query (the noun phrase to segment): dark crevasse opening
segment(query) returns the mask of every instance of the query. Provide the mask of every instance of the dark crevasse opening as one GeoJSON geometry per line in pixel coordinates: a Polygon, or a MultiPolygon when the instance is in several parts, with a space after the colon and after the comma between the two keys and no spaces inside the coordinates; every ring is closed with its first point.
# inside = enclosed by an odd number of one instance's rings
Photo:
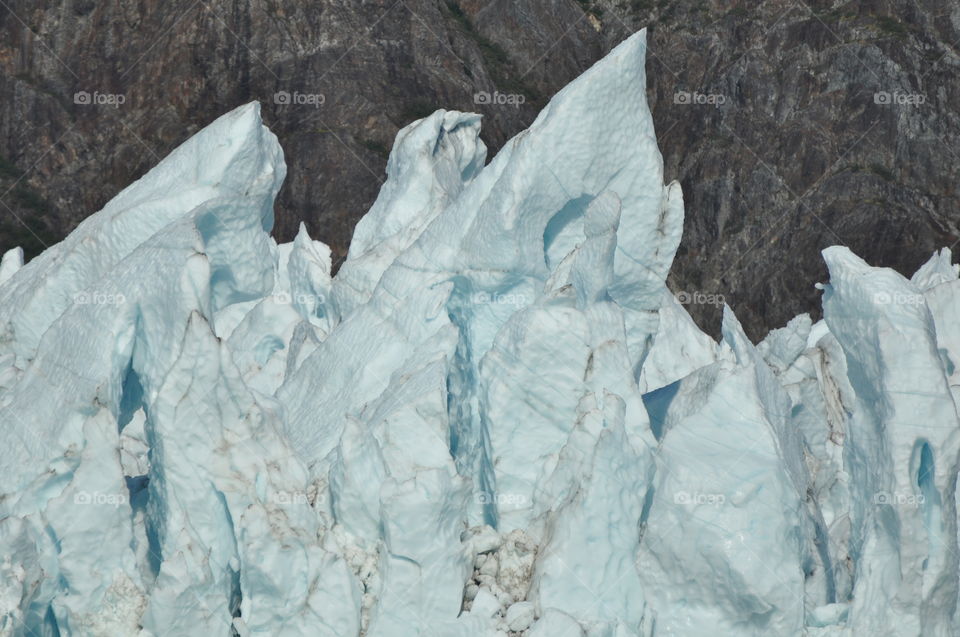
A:
{"type": "MultiPolygon", "coordinates": [[[[136,526],[138,518],[142,517],[144,529],[143,529],[147,545],[147,563],[154,578],[159,574],[161,559],[159,541],[155,531],[148,522],[147,506],[149,502],[149,475],[139,475],[137,476],[125,476],[126,486],[128,490],[131,509],[131,516],[136,526]]],[[[135,534],[130,548],[137,554],[137,541],[144,541],[135,534]]]]}
{"type": "Polygon", "coordinates": [[[497,514],[494,495],[496,488],[489,437],[476,393],[477,389],[476,364],[471,355],[471,336],[469,327],[472,304],[469,299],[474,291],[470,282],[461,276],[454,280],[454,289],[447,303],[448,318],[459,330],[458,343],[446,382],[449,429],[449,448],[459,474],[473,481],[479,492],[474,495],[481,504],[484,522],[496,528],[497,514]]]}
{"type": "MultiPolygon", "coordinates": [[[[149,571],[155,578],[159,573],[161,560],[160,555],[160,545],[156,530],[151,523],[151,519],[148,510],[150,495],[150,481],[148,475],[124,475],[131,512],[131,519],[134,529],[131,548],[137,555],[137,545],[145,541],[147,546],[146,554],[149,571]],[[136,529],[143,527],[141,533],[136,529]]],[[[118,429],[122,433],[130,424],[137,412],[142,410],[149,421],[144,402],[144,389],[139,376],[133,366],[131,361],[124,376],[118,412],[118,429]]],[[[133,472],[133,468],[128,465],[124,470],[133,472]]],[[[148,458],[152,455],[149,447],[147,453],[148,458]]],[[[134,438],[144,434],[137,432],[134,438]]]]}
{"type": "Polygon", "coordinates": [[[57,619],[50,604],[43,606],[33,603],[24,611],[23,624],[18,626],[20,630],[10,633],[2,633],[5,635],[9,634],[14,635],[23,635],[27,637],[60,637],[61,633],[57,619]]]}
{"type": "MultiPolygon", "coordinates": [[[[231,595],[229,605],[231,616],[235,618],[241,617],[241,611],[240,607],[242,602],[241,579],[239,570],[231,570],[231,595]]],[[[241,637],[235,626],[231,625],[231,637],[241,637]]]]}
{"type": "Polygon", "coordinates": [[[60,632],[58,623],[54,614],[52,606],[47,608],[47,612],[45,616],[42,633],[39,633],[45,637],[60,637],[60,632]]]}
{"type": "Polygon", "coordinates": [[[643,401],[649,416],[651,429],[653,434],[658,441],[662,438],[664,431],[664,427],[669,407],[672,401],[678,392],[680,385],[680,380],[647,393],[642,396],[643,401]]]}
{"type": "Polygon", "coordinates": [[[932,450],[929,444],[925,441],[921,444],[920,451],[920,460],[917,475],[917,485],[924,497],[924,502],[932,502],[935,500],[939,505],[939,494],[934,484],[935,470],[934,460],[932,450]]]}
{"type": "Polygon", "coordinates": [[[144,391],[139,376],[133,368],[132,360],[123,379],[118,418],[118,425],[119,431],[123,431],[124,427],[131,421],[136,411],[144,407],[143,401],[144,391]]]}
{"type": "Polygon", "coordinates": [[[935,462],[932,449],[928,441],[918,441],[919,451],[919,462],[917,467],[916,484],[920,494],[919,504],[924,513],[924,521],[929,533],[939,534],[941,521],[940,514],[942,505],[940,495],[935,483],[935,462]]]}
{"type": "Polygon", "coordinates": [[[645,495],[640,517],[638,522],[639,532],[639,537],[641,542],[645,533],[650,513],[655,496],[655,487],[651,486],[647,491],[645,495]]]}
{"type": "MultiPolygon", "coordinates": [[[[240,567],[235,568],[228,566],[231,582],[228,606],[232,617],[241,617],[241,605],[243,598],[240,567]]],[[[222,491],[216,491],[217,498],[223,508],[223,512],[229,528],[236,529],[230,507],[225,496],[222,491]]],[[[236,630],[235,626],[231,625],[231,635],[240,635],[236,630]]],[[[237,542],[235,537],[233,543],[233,548],[236,553],[237,550],[237,542]]],[[[239,558],[236,563],[239,564],[239,558]]]]}
{"type": "Polygon", "coordinates": [[[147,544],[147,561],[150,572],[154,578],[159,575],[162,559],[162,547],[159,534],[159,530],[154,522],[155,516],[151,514],[149,506],[150,502],[150,481],[148,476],[127,477],[127,485],[131,493],[131,504],[132,514],[135,520],[139,512],[143,514],[143,529],[147,544]]]}
{"type": "Polygon", "coordinates": [[[814,526],[814,544],[818,554],[821,564],[825,571],[826,587],[826,601],[828,604],[837,602],[836,583],[834,568],[829,549],[829,535],[821,520],[815,520],[813,524],[814,526]]]}
{"type": "Polygon", "coordinates": [[[451,454],[461,475],[473,476],[475,474],[480,444],[471,408],[471,404],[475,385],[473,368],[469,350],[469,336],[466,332],[467,322],[461,307],[450,308],[449,317],[452,323],[457,326],[461,333],[447,379],[447,402],[449,421],[449,444],[451,454]]]}

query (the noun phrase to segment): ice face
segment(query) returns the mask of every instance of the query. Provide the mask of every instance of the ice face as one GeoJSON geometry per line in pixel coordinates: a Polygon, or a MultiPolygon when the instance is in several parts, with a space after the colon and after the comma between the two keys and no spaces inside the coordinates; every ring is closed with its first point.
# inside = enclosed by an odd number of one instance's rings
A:
{"type": "Polygon", "coordinates": [[[727,307],[719,344],[700,331],[665,284],[684,221],[680,185],[666,184],[645,97],[645,35],[640,32],[555,96],[533,124],[487,164],[478,115],[441,110],[404,128],[397,136],[379,199],[359,224],[345,264],[333,276],[329,248],[301,229],[293,243],[278,246],[269,237],[273,203],[285,173],[281,149],[252,104],[228,113],[196,135],[59,243],[26,265],[15,247],[0,262],[0,602],[0,635],[400,635],[654,636],[725,635],[952,635],[958,623],[957,473],[960,468],[960,279],[948,249],[937,253],[911,280],[866,264],[843,247],[825,250],[824,322],[801,315],[754,346],[727,307]]]}

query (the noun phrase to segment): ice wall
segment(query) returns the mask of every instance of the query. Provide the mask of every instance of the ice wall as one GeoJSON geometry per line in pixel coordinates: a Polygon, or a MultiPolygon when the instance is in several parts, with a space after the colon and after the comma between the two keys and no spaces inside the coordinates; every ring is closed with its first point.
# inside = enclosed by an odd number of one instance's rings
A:
{"type": "Polygon", "coordinates": [[[380,196],[358,227],[347,260],[333,277],[329,249],[302,228],[293,243],[277,246],[270,237],[273,203],[285,173],[282,151],[252,103],[228,113],[197,134],[58,244],[27,264],[15,247],[0,262],[0,566],[0,635],[578,636],[807,635],[951,636],[959,622],[957,496],[960,375],[960,279],[948,249],[937,254],[911,279],[866,264],[843,247],[825,250],[824,322],[801,316],[753,345],[728,307],[719,344],[700,331],[665,284],[684,221],[680,186],[666,184],[645,94],[645,34],[631,37],[553,98],[534,123],[487,164],[478,115],[441,110],[404,128],[397,136],[380,196]]]}

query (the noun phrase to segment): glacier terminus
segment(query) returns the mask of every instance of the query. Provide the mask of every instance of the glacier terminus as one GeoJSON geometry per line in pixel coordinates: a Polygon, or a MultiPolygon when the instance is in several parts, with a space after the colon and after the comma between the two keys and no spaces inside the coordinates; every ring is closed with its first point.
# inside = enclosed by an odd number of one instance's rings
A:
{"type": "Polygon", "coordinates": [[[960,269],[945,248],[908,280],[891,269],[872,267],[841,245],[824,250],[823,321],[801,315],[754,344],[727,307],[719,342],[699,329],[666,282],[683,231],[684,205],[679,183],[664,184],[663,165],[645,95],[645,31],[628,39],[555,96],[531,125],[488,161],[477,114],[438,110],[398,133],[379,197],[356,228],[347,259],[334,274],[330,249],[302,228],[293,243],[272,240],[274,201],[286,174],[283,152],[253,102],[225,114],[178,148],[59,243],[25,264],[20,248],[5,245],[0,275],[0,636],[605,637],[795,636],[954,637],[960,634],[957,482],[960,462],[960,269]]]}

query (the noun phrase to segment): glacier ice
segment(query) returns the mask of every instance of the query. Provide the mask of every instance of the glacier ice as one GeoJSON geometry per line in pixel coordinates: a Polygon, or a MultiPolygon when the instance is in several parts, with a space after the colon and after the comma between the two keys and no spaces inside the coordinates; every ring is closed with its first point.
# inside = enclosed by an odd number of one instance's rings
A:
{"type": "Polygon", "coordinates": [[[802,314],[754,345],[726,307],[720,342],[701,332],[665,283],[684,225],[680,185],[666,184],[645,94],[645,34],[632,36],[553,98],[533,124],[488,161],[477,115],[441,110],[404,128],[397,136],[379,198],[358,225],[346,261],[334,275],[330,250],[301,227],[293,242],[279,245],[270,238],[274,200],[286,173],[282,151],[252,103],[228,113],[194,136],[57,244],[26,264],[18,247],[4,252],[0,270],[0,635],[215,635],[633,637],[706,635],[953,636],[960,626],[957,485],[960,468],[960,269],[942,249],[909,280],[888,269],[871,267],[842,246],[827,249],[822,322],[802,314]]]}

